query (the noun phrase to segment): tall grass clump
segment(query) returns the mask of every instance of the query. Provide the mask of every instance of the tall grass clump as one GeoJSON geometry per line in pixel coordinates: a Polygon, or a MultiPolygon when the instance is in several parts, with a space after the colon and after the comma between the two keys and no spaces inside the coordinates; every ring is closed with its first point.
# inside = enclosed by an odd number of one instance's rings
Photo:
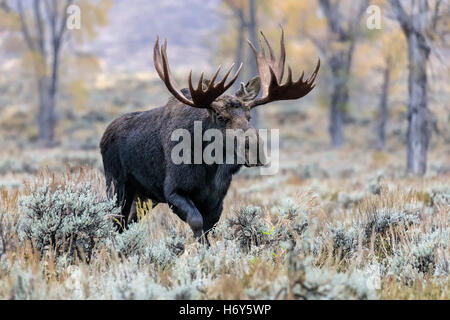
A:
{"type": "Polygon", "coordinates": [[[2,257],[6,252],[15,250],[17,246],[16,225],[17,227],[17,216],[9,213],[1,208],[0,209],[0,262],[2,257]]]}

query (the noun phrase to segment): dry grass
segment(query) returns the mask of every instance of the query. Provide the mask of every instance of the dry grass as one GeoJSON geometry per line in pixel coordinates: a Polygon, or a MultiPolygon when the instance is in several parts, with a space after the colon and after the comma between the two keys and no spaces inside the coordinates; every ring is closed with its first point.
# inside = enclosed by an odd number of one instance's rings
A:
{"type": "MultiPolygon", "coordinates": [[[[212,247],[206,248],[196,243],[188,227],[173,214],[165,204],[152,209],[149,203],[138,205],[140,224],[123,239],[129,251],[120,249],[114,236],[107,245],[97,248],[88,264],[82,255],[70,263],[55,255],[51,248],[43,252],[36,249],[33,242],[20,237],[21,199],[37,191],[35,186],[47,184],[53,189],[71,182],[78,184],[88,182],[100,198],[105,198],[104,180],[97,161],[89,160],[90,167],[79,168],[61,166],[56,170],[46,169],[33,173],[14,173],[20,184],[4,187],[0,191],[1,236],[3,243],[0,247],[0,299],[125,299],[142,298],[249,299],[258,298],[281,299],[448,299],[448,250],[449,174],[431,175],[422,179],[405,176],[396,172],[396,155],[365,154],[363,159],[356,159],[345,152],[316,152],[299,158],[310,161],[300,163],[294,153],[285,159],[279,175],[268,177],[256,177],[244,171],[234,179],[225,201],[224,212],[217,229],[210,237],[212,247]],[[243,209],[250,206],[260,207],[260,215],[248,223],[255,234],[249,237],[249,247],[240,247],[240,239],[247,231],[228,225],[243,209]],[[302,231],[296,231],[295,226],[303,218],[308,224],[302,231]],[[310,170],[305,175],[304,168],[316,164],[326,172],[310,170]],[[432,259],[424,266],[422,259],[432,259]],[[294,207],[293,214],[286,213],[294,207]]],[[[35,159],[46,159],[41,153],[35,159]]],[[[48,155],[48,161],[55,157],[48,155]]]]}

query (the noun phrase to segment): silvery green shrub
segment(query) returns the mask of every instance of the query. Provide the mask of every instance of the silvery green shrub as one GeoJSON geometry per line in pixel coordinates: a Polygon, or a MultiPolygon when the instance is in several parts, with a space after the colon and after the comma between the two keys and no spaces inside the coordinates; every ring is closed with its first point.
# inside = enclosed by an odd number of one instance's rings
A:
{"type": "Polygon", "coordinates": [[[143,223],[133,223],[129,225],[129,228],[122,233],[118,233],[113,240],[113,245],[117,253],[124,257],[127,257],[135,255],[140,255],[144,253],[148,245],[148,233],[146,227],[143,223]]]}
{"type": "Polygon", "coordinates": [[[330,231],[333,241],[333,253],[336,254],[340,251],[342,259],[346,255],[350,255],[354,253],[357,249],[360,235],[357,228],[353,227],[346,228],[343,224],[339,224],[335,227],[330,225],[330,231]]]}
{"type": "Polygon", "coordinates": [[[368,186],[367,185],[367,190],[371,193],[375,195],[380,195],[382,190],[382,187],[381,180],[383,176],[381,173],[378,173],[378,175],[370,180],[368,186]]]}
{"type": "Polygon", "coordinates": [[[34,188],[30,194],[19,199],[19,209],[22,213],[19,223],[20,232],[22,240],[30,240],[36,248],[42,253],[52,249],[57,257],[64,255],[72,262],[76,255],[82,259],[83,255],[88,261],[96,245],[98,247],[106,243],[115,233],[111,216],[120,215],[120,209],[115,206],[115,200],[104,200],[88,182],[80,183],[68,182],[64,185],[60,185],[53,189],[49,183],[34,188]]]}
{"type": "Polygon", "coordinates": [[[174,266],[174,274],[176,274],[175,280],[182,285],[189,285],[192,281],[205,282],[211,277],[225,273],[231,272],[236,267],[245,265],[245,257],[237,242],[232,240],[224,240],[222,241],[218,241],[211,247],[196,244],[190,245],[184,253],[176,259],[174,266]]]}
{"type": "Polygon", "coordinates": [[[298,286],[294,287],[294,291],[300,298],[305,297],[305,299],[343,300],[352,299],[366,300],[369,299],[377,299],[376,290],[368,285],[367,277],[362,272],[335,273],[323,268],[308,268],[306,272],[306,280],[303,286],[298,286]]]}
{"type": "Polygon", "coordinates": [[[395,275],[397,279],[405,281],[408,283],[417,278],[425,274],[448,277],[449,269],[448,251],[449,233],[449,229],[437,229],[429,233],[423,233],[419,230],[415,230],[408,247],[400,247],[394,252],[393,257],[389,259],[390,267],[388,271],[390,274],[395,275]]]}
{"type": "Polygon", "coordinates": [[[389,230],[390,226],[394,227],[400,225],[407,227],[419,221],[419,211],[413,210],[410,211],[398,210],[390,208],[383,208],[374,210],[370,215],[369,218],[363,227],[364,229],[364,235],[366,240],[370,238],[372,232],[379,234],[384,233],[389,230]]]}
{"type": "Polygon", "coordinates": [[[440,187],[435,187],[431,189],[430,195],[433,204],[439,204],[446,205],[450,204],[450,187],[446,186],[438,186],[440,187]]]}
{"type": "Polygon", "coordinates": [[[258,206],[249,206],[243,207],[236,211],[232,216],[228,218],[222,228],[218,227],[217,233],[222,233],[224,238],[230,240],[236,240],[239,244],[241,248],[247,252],[254,246],[265,246],[289,248],[294,248],[296,244],[298,237],[303,234],[309,225],[310,221],[310,217],[309,212],[305,210],[300,206],[294,203],[291,199],[287,199],[281,205],[272,207],[268,217],[258,206]],[[267,217],[271,218],[273,225],[272,227],[264,221],[267,217]]]}
{"type": "Polygon", "coordinates": [[[163,239],[159,239],[150,241],[148,245],[145,249],[140,259],[143,263],[155,264],[161,268],[164,269],[173,264],[176,259],[184,252],[185,248],[186,238],[183,234],[179,234],[175,232],[177,231],[170,230],[168,235],[163,239]]]}
{"type": "Polygon", "coordinates": [[[41,293],[34,285],[34,278],[32,272],[29,270],[24,270],[17,268],[13,268],[15,269],[11,270],[12,286],[10,294],[10,298],[16,300],[37,299],[42,298],[46,297],[44,295],[40,295],[41,293]]]}
{"type": "MultiPolygon", "coordinates": [[[[163,299],[167,291],[163,286],[159,285],[156,281],[157,276],[148,268],[140,268],[136,256],[130,258],[124,259],[119,262],[112,268],[106,269],[104,273],[94,276],[92,276],[88,279],[76,277],[74,289],[83,287],[82,282],[89,285],[88,296],[81,296],[82,299],[122,299],[138,299],[142,300],[153,299],[163,299]]],[[[85,293],[85,290],[80,290],[80,293],[85,293]]]]}
{"type": "Polygon", "coordinates": [[[264,243],[264,233],[269,231],[263,220],[263,214],[260,207],[250,205],[250,206],[243,207],[236,211],[234,215],[230,217],[226,220],[227,229],[229,230],[229,234],[223,235],[228,239],[234,239],[239,242],[242,249],[249,250],[252,245],[258,246],[264,243]]]}
{"type": "Polygon", "coordinates": [[[361,202],[366,195],[364,192],[359,192],[345,193],[339,192],[338,197],[338,201],[344,208],[348,209],[357,204],[361,202]]]}
{"type": "Polygon", "coordinates": [[[333,252],[335,255],[340,251],[340,258],[353,255],[357,250],[359,244],[366,247],[369,245],[372,235],[384,234],[392,227],[396,227],[400,225],[407,228],[413,224],[419,222],[419,211],[414,211],[400,210],[389,208],[382,208],[373,210],[366,219],[347,225],[340,223],[334,226],[332,225],[328,225],[328,232],[320,237],[325,242],[327,237],[331,237],[333,244],[333,252]]]}
{"type": "Polygon", "coordinates": [[[296,174],[302,179],[317,178],[329,178],[330,174],[317,163],[313,163],[311,164],[301,165],[295,169],[296,174]]]}
{"type": "Polygon", "coordinates": [[[133,299],[143,300],[166,299],[196,299],[200,298],[197,288],[199,284],[196,280],[190,284],[184,285],[177,285],[173,287],[163,286],[157,282],[158,276],[153,275],[148,269],[142,269],[136,268],[136,264],[130,261],[125,261],[117,266],[115,271],[110,270],[99,279],[93,279],[89,282],[97,282],[98,286],[94,288],[91,284],[90,296],[83,298],[100,299],[128,300],[133,299]]]}
{"type": "Polygon", "coordinates": [[[185,249],[185,245],[187,240],[185,234],[180,234],[173,230],[170,230],[168,235],[165,239],[166,245],[171,252],[175,255],[178,256],[183,253],[185,249]]]}
{"type": "Polygon", "coordinates": [[[289,198],[284,201],[282,205],[273,207],[271,211],[272,216],[278,220],[277,224],[269,238],[275,240],[269,243],[277,245],[283,243],[285,247],[295,248],[297,237],[302,235],[307,229],[310,223],[310,213],[297,204],[292,201],[293,200],[289,198]]]}
{"type": "Polygon", "coordinates": [[[38,170],[37,162],[28,160],[27,161],[21,160],[20,162],[18,159],[12,158],[8,158],[0,160],[0,174],[17,173],[36,173],[38,170]]]}
{"type": "Polygon", "coordinates": [[[313,259],[309,256],[305,257],[296,253],[290,253],[288,263],[290,274],[290,279],[293,296],[299,299],[312,300],[323,299],[327,300],[334,299],[376,299],[377,295],[376,290],[372,284],[372,280],[367,278],[364,272],[356,270],[344,273],[336,272],[323,267],[321,268],[314,266],[313,259]]]}

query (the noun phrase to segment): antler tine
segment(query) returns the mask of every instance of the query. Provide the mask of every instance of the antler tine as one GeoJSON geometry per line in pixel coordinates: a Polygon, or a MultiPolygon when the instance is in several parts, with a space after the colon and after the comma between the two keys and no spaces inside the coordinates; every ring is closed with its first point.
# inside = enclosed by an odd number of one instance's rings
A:
{"type": "Polygon", "coordinates": [[[157,72],[161,79],[163,79],[164,78],[162,69],[161,64],[161,58],[159,46],[159,37],[158,35],[154,48],[154,52],[153,56],[155,68],[157,72]]]}
{"type": "Polygon", "coordinates": [[[274,53],[272,48],[266,37],[262,31],[260,31],[261,34],[269,50],[270,58],[273,62],[275,60],[274,53]]]}
{"type": "Polygon", "coordinates": [[[247,38],[247,42],[252,50],[256,58],[258,55],[258,54],[257,50],[250,40],[248,39],[247,38]]]}
{"type": "Polygon", "coordinates": [[[292,83],[292,70],[290,66],[288,64],[288,75],[286,83],[287,84],[291,85],[292,83]]]}
{"type": "Polygon", "coordinates": [[[238,69],[233,77],[228,83],[229,84],[225,85],[226,80],[233,69],[235,65],[235,63],[234,62],[228,71],[225,75],[223,79],[218,85],[220,85],[222,86],[224,90],[226,90],[234,83],[238,76],[242,67],[242,62],[240,65],[238,69]]]}
{"type": "Polygon", "coordinates": [[[192,70],[191,70],[188,77],[188,82],[189,90],[191,94],[191,98],[192,97],[192,93],[197,91],[198,89],[197,90],[193,88],[192,79],[192,70]]]}
{"type": "Polygon", "coordinates": [[[220,71],[221,67],[221,66],[220,64],[217,70],[213,76],[209,85],[208,88],[209,89],[214,86],[214,83],[220,71]]]}
{"type": "Polygon", "coordinates": [[[286,52],[284,38],[284,31],[281,26],[280,53],[279,61],[276,61],[272,47],[263,32],[260,32],[269,50],[270,58],[265,57],[263,46],[261,45],[262,49],[262,53],[258,53],[252,42],[248,41],[251,48],[255,56],[263,89],[263,97],[256,99],[249,103],[249,107],[251,108],[274,101],[281,100],[287,100],[298,99],[309,93],[315,86],[314,82],[317,76],[320,65],[320,59],[315,69],[309,78],[305,81],[303,80],[304,76],[304,71],[297,82],[292,80],[292,70],[290,66],[288,66],[288,74],[286,82],[282,84],[284,72],[286,56],[286,52]]]}
{"type": "Polygon", "coordinates": [[[202,75],[200,79],[199,86],[196,90],[192,88],[191,79],[191,73],[189,76],[189,83],[191,94],[194,104],[201,106],[202,105],[208,105],[225,92],[229,88],[231,87],[236,80],[240,72],[242,67],[242,62],[232,79],[226,84],[227,79],[233,69],[235,64],[232,65],[221,80],[221,81],[216,84],[215,81],[217,77],[220,70],[220,66],[214,75],[205,92],[201,87],[202,79],[202,75]]]}
{"type": "Polygon", "coordinates": [[[319,57],[318,62],[315,69],[311,75],[308,81],[306,82],[310,83],[313,83],[315,80],[317,76],[318,72],[318,71],[320,68],[320,59],[319,57]]]}
{"type": "Polygon", "coordinates": [[[200,76],[197,88],[198,91],[203,91],[203,86],[202,88],[203,82],[204,72],[202,72],[200,76]]]}
{"type": "Polygon", "coordinates": [[[265,57],[265,51],[263,43],[261,38],[259,38],[261,53],[259,54],[263,57],[265,57]]]}
{"type": "Polygon", "coordinates": [[[220,87],[224,88],[225,83],[229,75],[234,67],[235,63],[233,63],[226,73],[222,79],[215,87],[217,87],[222,86],[220,87]]]}
{"type": "Polygon", "coordinates": [[[194,89],[192,83],[192,69],[189,74],[188,79],[189,90],[191,94],[192,100],[187,99],[179,88],[171,73],[167,55],[167,38],[164,43],[160,48],[159,37],[157,37],[154,48],[153,57],[155,68],[159,76],[173,96],[181,102],[192,107],[203,108],[209,108],[212,102],[226,91],[236,80],[242,67],[242,63],[233,78],[225,85],[226,81],[234,66],[233,64],[224,77],[218,84],[214,84],[221,69],[220,65],[205,91],[203,89],[203,85],[204,73],[201,74],[197,87],[197,89],[194,89]]]}
{"type": "Polygon", "coordinates": [[[301,75],[302,76],[300,76],[298,81],[295,83],[298,83],[303,82],[304,72],[303,70],[301,75]]]}
{"type": "Polygon", "coordinates": [[[167,38],[164,43],[164,44],[160,49],[159,42],[159,38],[158,36],[154,48],[154,56],[153,54],[155,68],[159,76],[173,96],[183,103],[191,106],[195,106],[192,101],[186,98],[178,88],[176,83],[173,79],[171,75],[167,57],[166,53],[167,43],[167,38]]]}
{"type": "MultiPolygon", "coordinates": [[[[224,88],[225,92],[227,90],[233,85],[237,78],[240,72],[243,65],[242,61],[239,67],[234,76],[224,88]]],[[[232,68],[235,65],[234,62],[232,68]]]]}
{"type": "Polygon", "coordinates": [[[280,84],[284,74],[284,69],[286,57],[285,43],[284,40],[284,31],[280,24],[281,31],[280,48],[280,57],[278,65],[278,68],[280,72],[280,84]]]}

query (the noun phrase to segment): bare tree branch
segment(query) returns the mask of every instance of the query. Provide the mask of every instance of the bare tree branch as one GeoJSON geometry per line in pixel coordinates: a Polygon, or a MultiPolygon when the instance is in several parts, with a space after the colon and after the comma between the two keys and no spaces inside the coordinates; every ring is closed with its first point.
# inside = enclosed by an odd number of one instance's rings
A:
{"type": "Polygon", "coordinates": [[[26,43],[30,50],[33,51],[35,50],[35,44],[34,44],[27,25],[26,22],[25,14],[23,8],[22,1],[20,0],[16,0],[19,15],[20,19],[21,29],[26,43]]]}
{"type": "Polygon", "coordinates": [[[58,42],[61,42],[64,32],[66,28],[66,23],[67,19],[66,14],[68,8],[73,2],[73,0],[66,0],[66,3],[64,7],[63,5],[63,11],[62,9],[61,17],[63,17],[61,20],[61,24],[59,28],[59,33],[58,31],[57,35],[58,42]]]}
{"type": "Polygon", "coordinates": [[[35,23],[37,31],[38,43],[40,53],[44,58],[45,56],[45,47],[44,43],[45,39],[45,32],[43,27],[43,23],[41,15],[40,3],[39,0],[34,0],[33,3],[33,10],[35,18],[35,23]]]}
{"type": "Polygon", "coordinates": [[[439,12],[440,6],[442,2],[441,0],[437,0],[436,4],[434,8],[434,12],[432,20],[432,28],[434,32],[437,32],[437,25],[439,18],[439,12]]]}
{"type": "Polygon", "coordinates": [[[347,41],[350,37],[348,33],[348,30],[344,30],[340,22],[342,21],[340,14],[339,7],[338,9],[339,3],[338,1],[333,4],[330,0],[318,0],[324,14],[328,18],[326,19],[330,30],[334,33],[338,35],[341,41],[347,41]]]}
{"type": "Polygon", "coordinates": [[[411,19],[409,15],[407,14],[399,0],[389,0],[390,3],[396,18],[405,32],[406,33],[410,33],[412,29],[411,19]]]}

